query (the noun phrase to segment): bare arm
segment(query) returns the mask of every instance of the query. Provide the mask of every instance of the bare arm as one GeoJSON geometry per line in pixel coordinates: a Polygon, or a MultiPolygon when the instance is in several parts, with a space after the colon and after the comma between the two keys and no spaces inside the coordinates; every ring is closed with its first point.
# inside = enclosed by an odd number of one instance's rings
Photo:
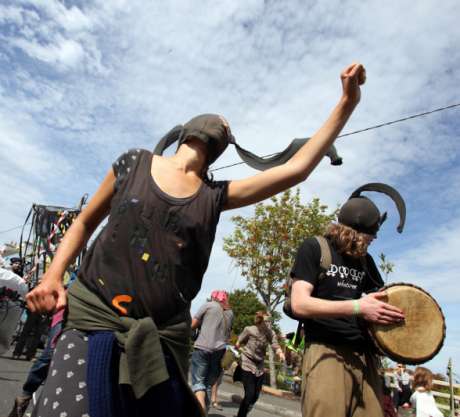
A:
{"type": "Polygon", "coordinates": [[[348,120],[360,99],[360,85],[365,82],[365,70],[361,64],[352,64],[341,73],[343,92],[342,97],[325,123],[299,151],[286,163],[242,180],[231,181],[229,185],[227,204],[224,209],[232,209],[256,203],[293,186],[305,180],[317,165],[336,138],[348,120]]]}
{"type": "Polygon", "coordinates": [[[271,346],[272,348],[275,352],[279,359],[280,359],[283,363],[286,359],[285,355],[279,343],[276,333],[271,329],[272,337],[271,346]]]}
{"type": "Polygon", "coordinates": [[[248,341],[249,337],[249,333],[246,327],[243,330],[243,331],[238,338],[236,343],[235,346],[239,349],[241,346],[241,344],[245,344],[248,341]]]}
{"type": "Polygon", "coordinates": [[[194,318],[192,320],[191,326],[192,330],[196,330],[195,329],[200,327],[201,323],[198,319],[194,318]]]}
{"type": "Polygon", "coordinates": [[[66,298],[62,282],[62,278],[66,270],[80,252],[96,228],[109,213],[111,200],[114,193],[115,175],[111,169],[102,182],[100,186],[86,207],[75,220],[65,235],[48,270],[44,275],[39,285],[32,290],[26,297],[29,309],[33,312],[49,312],[64,308],[66,304],[66,298]]]}
{"type": "Polygon", "coordinates": [[[369,294],[358,300],[332,301],[313,297],[311,295],[314,288],[311,283],[301,280],[295,280],[292,287],[291,301],[294,314],[299,317],[306,318],[332,318],[352,316],[357,313],[354,312],[354,302],[358,302],[359,306],[359,315],[368,321],[383,324],[388,324],[400,322],[404,319],[403,311],[389,304],[379,301],[387,296],[384,292],[378,292],[369,294]]]}

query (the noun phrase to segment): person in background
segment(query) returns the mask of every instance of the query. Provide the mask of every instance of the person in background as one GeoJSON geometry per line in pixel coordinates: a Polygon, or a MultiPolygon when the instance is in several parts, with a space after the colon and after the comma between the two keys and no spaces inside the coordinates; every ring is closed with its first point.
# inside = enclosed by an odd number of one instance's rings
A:
{"type": "Polygon", "coordinates": [[[443,417],[442,413],[437,406],[432,392],[431,391],[433,383],[433,375],[429,369],[420,366],[415,369],[413,384],[414,391],[410,398],[411,407],[415,409],[415,417],[443,417]]]}
{"type": "Polygon", "coordinates": [[[1,256],[0,251],[0,354],[2,354],[10,349],[11,344],[23,310],[21,300],[26,294],[28,290],[27,284],[23,278],[11,270],[11,266],[7,268],[6,262],[1,256]]]}
{"type": "Polygon", "coordinates": [[[410,376],[406,369],[406,366],[403,364],[398,364],[397,367],[396,375],[400,389],[399,402],[399,406],[402,406],[404,408],[409,408],[410,406],[411,389],[410,382],[410,376]]]}
{"type": "Polygon", "coordinates": [[[10,259],[10,263],[12,272],[13,272],[21,277],[23,277],[23,264],[24,266],[22,259],[19,257],[13,257],[11,258],[10,259]]]}
{"type": "Polygon", "coordinates": [[[50,324],[50,320],[49,316],[27,310],[27,315],[25,323],[17,340],[12,355],[13,359],[20,359],[21,355],[25,355],[27,361],[33,360],[42,340],[42,336],[45,336],[50,324]]]}
{"type": "Polygon", "coordinates": [[[271,328],[269,315],[266,312],[260,311],[256,313],[254,320],[254,325],[245,327],[239,336],[235,348],[240,349],[243,345],[241,359],[241,379],[244,389],[244,397],[240,405],[237,417],[246,417],[258,399],[263,384],[264,376],[264,361],[268,346],[271,345],[279,359],[284,362],[285,356],[278,342],[276,334],[271,328]]]}
{"type": "Polygon", "coordinates": [[[216,381],[212,386],[211,391],[211,403],[212,407],[222,412],[223,408],[221,405],[218,400],[218,389],[222,381],[224,374],[224,370],[221,368],[219,375],[216,381]]]}
{"type": "Polygon", "coordinates": [[[395,409],[397,410],[399,403],[401,389],[396,375],[397,368],[391,368],[385,375],[385,385],[391,392],[392,401],[395,409]]]}
{"type": "MultiPolygon", "coordinates": [[[[302,345],[304,342],[294,344],[294,340],[296,336],[296,332],[292,332],[285,335],[285,337],[287,342],[285,352],[286,364],[291,371],[292,375],[297,376],[301,376],[302,366],[303,352],[302,345]]],[[[300,332],[303,334],[303,327],[300,332]]],[[[303,336],[298,337],[302,338],[303,336]]]]}
{"type": "Polygon", "coordinates": [[[192,389],[203,408],[207,410],[212,400],[212,386],[215,385],[222,372],[221,362],[225,352],[230,337],[233,320],[233,313],[228,302],[228,293],[225,291],[213,291],[211,294],[211,300],[202,305],[192,319],[192,329],[200,327],[200,331],[194,345],[191,362],[192,389]]]}
{"type": "MultiPolygon", "coordinates": [[[[29,310],[27,310],[27,315],[25,323],[20,333],[13,352],[13,359],[19,359],[23,353],[28,361],[34,358],[37,350],[41,343],[42,336],[46,334],[50,322],[48,317],[45,315],[33,313],[29,310]]],[[[23,277],[24,267],[24,263],[20,257],[10,257],[11,271],[21,277],[23,277]]],[[[28,277],[24,277],[25,281],[28,282],[28,277]]]]}
{"type": "Polygon", "coordinates": [[[384,417],[397,417],[396,407],[393,402],[392,394],[393,386],[396,382],[396,378],[393,372],[390,372],[383,368],[380,369],[382,376],[382,382],[383,394],[382,405],[384,417]]]}

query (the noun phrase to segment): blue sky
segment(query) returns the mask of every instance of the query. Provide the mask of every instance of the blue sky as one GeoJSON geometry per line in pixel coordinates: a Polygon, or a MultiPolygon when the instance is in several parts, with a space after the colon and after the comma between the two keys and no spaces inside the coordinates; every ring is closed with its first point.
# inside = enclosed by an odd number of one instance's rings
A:
{"type": "MultiPolygon", "coordinates": [[[[173,126],[203,112],[221,113],[227,118],[238,141],[246,148],[266,154],[283,149],[292,138],[309,136],[322,124],[340,96],[339,71],[354,60],[366,65],[368,78],[361,101],[344,132],[459,102],[460,31],[456,30],[460,4],[454,0],[410,2],[270,1],[163,1],[113,0],[109,1],[3,0],[0,6],[0,187],[2,197],[0,231],[22,224],[32,202],[73,206],[86,191],[91,194],[118,155],[132,146],[152,149],[161,135],[173,126]]],[[[457,254],[460,250],[460,182],[459,109],[455,109],[342,139],[336,143],[345,162],[341,168],[331,167],[325,160],[300,188],[305,202],[316,196],[332,207],[345,200],[353,188],[370,181],[387,182],[400,190],[408,205],[407,228],[401,236],[396,233],[397,214],[389,201],[376,196],[379,206],[389,210],[389,219],[370,251],[376,255],[383,251],[397,266],[389,281],[405,281],[420,285],[437,297],[446,314],[448,332],[444,348],[428,366],[444,372],[449,356],[460,366],[460,325],[457,254]]],[[[238,289],[246,284],[222,249],[222,238],[232,232],[231,215],[252,213],[252,207],[223,214],[203,288],[192,306],[194,311],[214,288],[238,289]]],[[[218,179],[240,178],[254,173],[249,167],[239,166],[216,173],[218,179]]],[[[238,160],[235,150],[229,149],[215,165],[221,166],[238,160]]],[[[17,240],[17,231],[0,234],[0,241],[17,240]]],[[[294,329],[295,323],[285,318],[281,325],[287,330],[294,329]]]]}

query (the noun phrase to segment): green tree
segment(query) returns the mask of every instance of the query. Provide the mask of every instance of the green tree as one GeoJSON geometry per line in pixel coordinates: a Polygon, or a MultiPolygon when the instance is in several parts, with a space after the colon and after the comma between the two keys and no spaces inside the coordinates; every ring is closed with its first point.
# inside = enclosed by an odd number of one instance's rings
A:
{"type": "Polygon", "coordinates": [[[263,311],[266,309],[253,291],[246,289],[237,289],[229,294],[229,301],[234,314],[234,319],[232,327],[232,331],[237,337],[245,327],[254,324],[254,316],[257,311],[263,311]]]}
{"type": "MultiPolygon", "coordinates": [[[[276,308],[284,299],[284,289],[285,279],[289,274],[297,249],[305,238],[323,234],[327,225],[336,217],[336,211],[328,212],[328,207],[315,198],[307,205],[302,204],[300,200],[300,192],[297,188],[295,192],[288,190],[278,196],[272,197],[268,203],[260,203],[255,206],[254,216],[247,218],[240,216],[231,217],[235,227],[232,234],[224,239],[224,249],[233,260],[247,281],[249,289],[257,293],[269,314],[275,319],[276,308]]],[[[273,363],[273,353],[270,348],[269,353],[270,357],[271,383],[275,385],[275,379],[273,363]]]]}
{"type": "Polygon", "coordinates": [[[387,283],[389,274],[394,272],[394,270],[395,264],[389,261],[386,257],[384,253],[380,253],[379,257],[380,263],[379,262],[379,267],[384,274],[385,276],[385,284],[387,283]]]}

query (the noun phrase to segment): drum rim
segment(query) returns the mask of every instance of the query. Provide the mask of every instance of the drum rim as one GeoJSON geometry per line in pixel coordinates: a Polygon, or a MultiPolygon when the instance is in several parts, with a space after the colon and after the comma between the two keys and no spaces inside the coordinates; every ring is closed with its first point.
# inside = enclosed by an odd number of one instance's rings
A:
{"type": "Polygon", "coordinates": [[[426,294],[429,298],[433,300],[441,315],[443,322],[442,338],[435,350],[429,355],[422,358],[416,359],[409,359],[392,352],[387,352],[378,344],[376,339],[374,335],[375,329],[375,323],[369,323],[369,334],[373,342],[375,347],[384,355],[397,362],[410,365],[416,365],[424,363],[434,358],[441,349],[443,347],[446,336],[446,322],[445,317],[441,308],[439,304],[434,297],[430,295],[427,291],[420,287],[414,284],[403,282],[396,282],[394,283],[388,284],[382,287],[379,291],[384,291],[389,288],[396,286],[406,286],[415,288],[426,294]]]}

